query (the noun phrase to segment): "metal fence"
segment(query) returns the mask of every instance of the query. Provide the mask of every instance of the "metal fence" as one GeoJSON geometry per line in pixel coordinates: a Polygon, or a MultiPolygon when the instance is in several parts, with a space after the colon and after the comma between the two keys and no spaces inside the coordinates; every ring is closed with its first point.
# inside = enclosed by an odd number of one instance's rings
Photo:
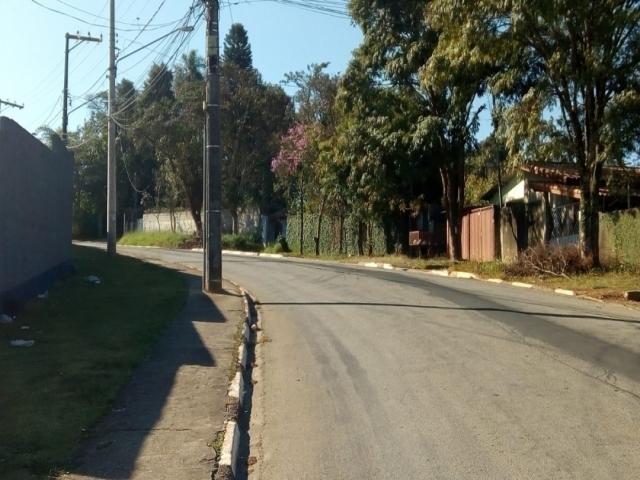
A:
{"type": "Polygon", "coordinates": [[[570,203],[563,205],[551,208],[551,230],[550,241],[557,244],[577,243],[579,230],[579,203],[570,203]]]}

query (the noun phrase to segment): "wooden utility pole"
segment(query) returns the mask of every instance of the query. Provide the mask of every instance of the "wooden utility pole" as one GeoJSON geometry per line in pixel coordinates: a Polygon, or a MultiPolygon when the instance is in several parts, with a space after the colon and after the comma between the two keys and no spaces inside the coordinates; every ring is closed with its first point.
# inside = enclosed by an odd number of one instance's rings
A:
{"type": "Polygon", "coordinates": [[[207,10],[206,46],[207,64],[206,111],[206,147],[204,177],[205,209],[203,290],[207,292],[214,292],[222,290],[221,216],[221,156],[220,133],[220,72],[219,49],[219,0],[203,0],[207,10]]]}
{"type": "Polygon", "coordinates": [[[108,103],[108,153],[107,176],[107,253],[112,256],[116,254],[117,225],[116,222],[116,154],[115,129],[116,127],[114,119],[116,95],[115,29],[115,0],[110,0],[110,18],[109,41],[109,76],[108,103]]]}
{"type": "Polygon", "coordinates": [[[67,132],[68,128],[68,76],[69,52],[82,42],[86,41],[95,42],[101,42],[103,38],[95,38],[88,35],[86,36],[77,35],[66,33],[65,36],[65,52],[64,75],[63,103],[62,122],[62,140],[66,146],[68,140],[68,136],[67,132]],[[79,42],[70,48],[69,47],[69,40],[76,40],[79,42]]]}

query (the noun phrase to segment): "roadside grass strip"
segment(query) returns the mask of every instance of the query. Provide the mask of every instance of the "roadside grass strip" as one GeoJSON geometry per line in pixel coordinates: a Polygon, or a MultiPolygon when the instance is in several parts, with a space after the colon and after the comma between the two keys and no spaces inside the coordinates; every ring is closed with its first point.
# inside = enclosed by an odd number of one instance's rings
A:
{"type": "Polygon", "coordinates": [[[73,247],[74,261],[77,272],[70,278],[54,286],[45,297],[32,300],[17,314],[14,322],[0,327],[0,476],[3,480],[51,477],[65,469],[80,443],[109,409],[119,389],[128,382],[135,367],[146,357],[164,329],[178,314],[186,300],[187,284],[178,272],[123,256],[109,257],[104,252],[84,247],[73,247]],[[35,343],[29,348],[13,348],[9,341],[26,335],[35,343]],[[98,278],[99,282],[86,280],[93,277],[98,278]]]}
{"type": "Polygon", "coordinates": [[[175,232],[149,232],[141,231],[127,233],[120,238],[117,244],[127,246],[135,246],[156,247],[177,249],[184,248],[193,245],[195,241],[194,236],[175,232]]]}

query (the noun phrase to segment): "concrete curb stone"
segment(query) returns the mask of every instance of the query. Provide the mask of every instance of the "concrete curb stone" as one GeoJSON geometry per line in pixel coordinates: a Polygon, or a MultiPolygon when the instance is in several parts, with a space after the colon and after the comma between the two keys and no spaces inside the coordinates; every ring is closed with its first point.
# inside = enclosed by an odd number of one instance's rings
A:
{"type": "Polygon", "coordinates": [[[228,386],[228,403],[227,420],[225,424],[224,438],[215,475],[213,476],[214,480],[236,480],[239,467],[239,459],[240,441],[242,434],[238,420],[241,415],[249,382],[252,382],[252,367],[250,363],[250,351],[255,345],[255,330],[257,330],[257,320],[252,313],[252,306],[257,303],[250,294],[239,285],[234,282],[230,282],[239,289],[243,297],[243,303],[245,314],[245,322],[241,342],[238,348],[238,370],[228,386]]]}

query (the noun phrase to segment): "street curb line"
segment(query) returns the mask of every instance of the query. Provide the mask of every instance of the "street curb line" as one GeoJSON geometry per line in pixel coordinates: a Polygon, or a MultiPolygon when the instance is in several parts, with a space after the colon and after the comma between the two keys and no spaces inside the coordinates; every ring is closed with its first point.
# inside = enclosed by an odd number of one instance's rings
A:
{"type": "Polygon", "coordinates": [[[511,285],[515,287],[524,288],[530,289],[534,287],[534,286],[535,285],[521,282],[510,282],[511,285]]]}
{"type": "MultiPolygon", "coordinates": [[[[234,250],[222,250],[222,254],[227,255],[241,256],[252,257],[256,257],[273,258],[280,259],[284,258],[284,255],[280,254],[263,253],[257,252],[236,251],[234,250]]],[[[198,249],[194,251],[203,251],[203,249],[198,249]]]]}
{"type": "Polygon", "coordinates": [[[553,290],[555,291],[554,292],[558,294],[570,296],[575,296],[576,294],[576,292],[572,290],[570,290],[557,288],[553,290]]]}
{"type": "Polygon", "coordinates": [[[245,317],[240,344],[238,348],[238,357],[235,375],[229,384],[227,398],[227,418],[225,422],[223,445],[219,453],[219,460],[211,477],[215,480],[236,480],[240,464],[239,454],[241,437],[243,433],[239,424],[239,419],[250,391],[249,384],[252,380],[252,372],[251,355],[256,343],[256,332],[259,328],[258,323],[259,314],[254,317],[252,310],[257,302],[248,292],[235,282],[227,280],[241,292],[245,317]]]}
{"type": "Polygon", "coordinates": [[[357,265],[362,267],[402,271],[413,273],[423,274],[442,277],[464,279],[471,279],[496,284],[507,284],[514,287],[538,290],[555,293],[561,295],[578,297],[584,299],[601,303],[607,303],[603,300],[585,295],[578,295],[574,290],[560,289],[553,289],[539,286],[532,284],[520,282],[511,282],[498,278],[483,278],[476,274],[470,272],[452,271],[445,269],[411,269],[395,267],[386,263],[385,264],[373,262],[359,262],[357,265]]]}

